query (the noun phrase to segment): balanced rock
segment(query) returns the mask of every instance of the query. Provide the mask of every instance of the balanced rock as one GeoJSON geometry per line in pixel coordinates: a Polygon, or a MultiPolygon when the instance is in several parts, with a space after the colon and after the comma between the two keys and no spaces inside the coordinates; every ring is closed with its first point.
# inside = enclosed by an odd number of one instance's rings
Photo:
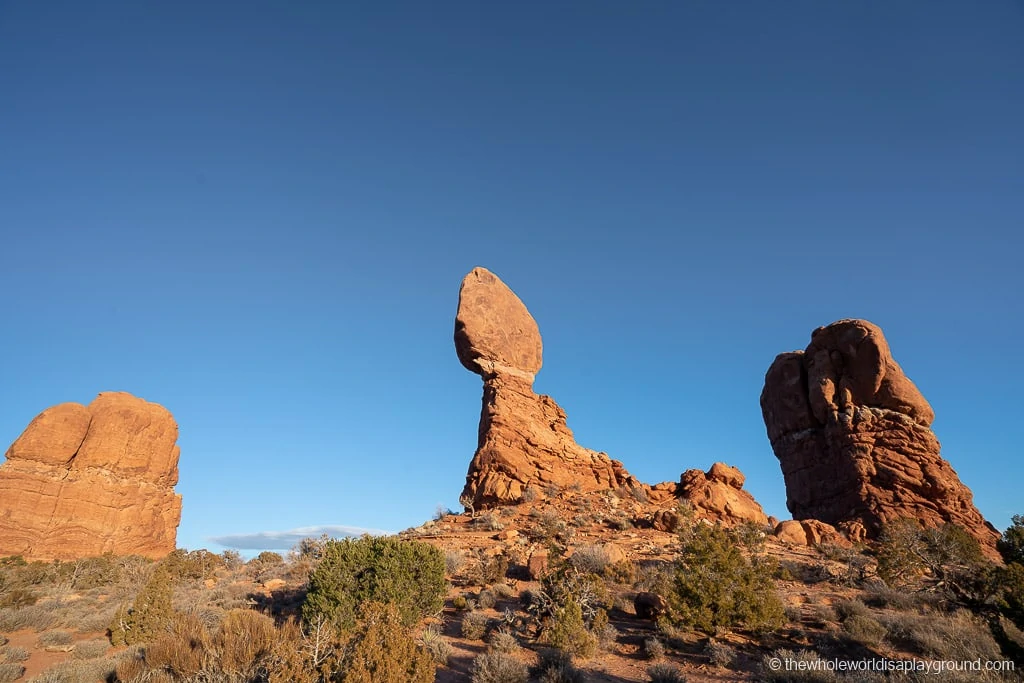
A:
{"type": "Polygon", "coordinates": [[[88,406],[68,402],[45,410],[33,420],[6,453],[7,460],[0,467],[0,555],[21,555],[28,559],[68,559],[112,553],[159,558],[174,550],[181,509],[181,497],[172,490],[178,479],[177,425],[167,409],[125,393],[102,393],[88,406]]]}
{"type": "Polygon", "coordinates": [[[523,303],[497,276],[483,268],[475,268],[463,279],[455,325],[455,347],[462,365],[483,377],[484,389],[477,449],[470,465],[462,498],[464,503],[478,509],[520,502],[526,489],[532,486],[540,489],[549,485],[586,492],[612,489],[625,485],[639,485],[617,460],[578,445],[566,423],[566,414],[550,397],[535,394],[532,387],[535,375],[542,367],[542,343],[537,324],[523,303]]]}
{"type": "Polygon", "coordinates": [[[769,439],[781,465],[787,489],[787,505],[796,520],[819,520],[842,529],[848,535],[875,537],[886,523],[906,516],[931,526],[954,522],[973,534],[991,556],[998,534],[973,505],[971,493],[947,461],[940,456],[940,446],[930,427],[935,416],[929,404],[893,359],[881,329],[864,320],[842,320],[814,331],[807,350],[780,354],[768,370],[760,401],[769,439]]]}

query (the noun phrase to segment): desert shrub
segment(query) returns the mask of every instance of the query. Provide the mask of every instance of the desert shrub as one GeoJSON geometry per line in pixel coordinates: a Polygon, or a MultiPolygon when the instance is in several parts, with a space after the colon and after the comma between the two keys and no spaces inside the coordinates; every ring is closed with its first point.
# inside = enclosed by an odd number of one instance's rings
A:
{"type": "Polygon", "coordinates": [[[877,645],[885,636],[888,630],[878,620],[866,614],[854,614],[842,621],[843,632],[850,639],[864,645],[877,645]]]}
{"type": "Polygon", "coordinates": [[[532,673],[537,677],[539,683],[585,683],[587,679],[584,673],[574,665],[571,654],[557,650],[546,650],[541,652],[537,666],[532,673]]]}
{"type": "Polygon", "coordinates": [[[452,647],[443,636],[440,630],[436,625],[432,625],[424,630],[421,635],[421,642],[425,650],[428,652],[435,663],[440,666],[447,666],[452,653],[452,647]]]}
{"type": "Polygon", "coordinates": [[[25,667],[18,663],[4,662],[6,663],[0,663],[0,683],[11,683],[21,678],[25,672],[25,667]]]}
{"type": "Polygon", "coordinates": [[[709,640],[704,649],[704,654],[709,658],[709,662],[714,666],[722,668],[729,668],[735,663],[736,657],[736,651],[728,645],[714,640],[709,640]]]}
{"type": "Polygon", "coordinates": [[[1024,628],[1024,564],[1014,562],[998,571],[998,604],[1001,611],[1020,628],[1024,628]]]}
{"type": "Polygon", "coordinates": [[[655,663],[648,667],[647,674],[650,683],[686,683],[686,680],[677,667],[667,663],[655,663]]]}
{"type": "MultiPolygon", "coordinates": [[[[402,613],[396,605],[367,601],[360,606],[356,629],[347,647],[343,662],[344,683],[433,683],[437,666],[428,652],[417,645],[404,624],[402,613]]],[[[438,551],[437,558],[438,568],[443,571],[443,559],[438,551]]]]}
{"type": "Polygon", "coordinates": [[[473,519],[472,522],[473,526],[480,527],[487,531],[499,531],[504,528],[504,524],[499,520],[497,515],[492,512],[488,512],[473,519]]]}
{"type": "Polygon", "coordinates": [[[358,608],[363,602],[376,601],[394,604],[406,625],[410,626],[421,618],[441,610],[447,586],[443,553],[432,545],[417,541],[403,541],[393,537],[367,537],[326,542],[318,565],[311,575],[309,588],[302,610],[303,618],[309,623],[321,615],[343,629],[354,624],[358,608]]]}
{"type": "Polygon", "coordinates": [[[630,560],[624,560],[608,565],[603,572],[606,578],[615,583],[630,586],[638,579],[638,568],[636,563],[630,560]]]}
{"type": "Polygon", "coordinates": [[[574,567],[582,572],[602,575],[611,563],[611,558],[607,549],[601,545],[585,545],[576,549],[569,561],[574,567]]]}
{"type": "MultiPolygon", "coordinates": [[[[30,679],[27,683],[63,683],[107,680],[114,671],[114,665],[111,660],[104,659],[87,661],[77,660],[72,660],[59,663],[40,674],[30,679]]],[[[158,683],[169,679],[150,678],[149,680],[158,683]]]]}
{"type": "Polygon", "coordinates": [[[36,591],[25,588],[13,588],[4,592],[0,597],[0,608],[18,608],[35,605],[39,599],[39,595],[36,591]]]}
{"type": "Polygon", "coordinates": [[[600,577],[593,574],[582,572],[566,562],[542,578],[540,590],[529,591],[527,608],[538,620],[547,616],[552,616],[562,607],[573,601],[579,608],[587,625],[593,620],[599,609],[612,607],[612,600],[600,577]]]}
{"type": "Polygon", "coordinates": [[[558,512],[552,509],[548,509],[541,511],[535,509],[531,512],[531,516],[536,522],[526,530],[527,537],[533,542],[552,542],[561,534],[565,533],[567,529],[567,524],[560,516],[558,512]]]}
{"type": "Polygon", "coordinates": [[[669,591],[674,575],[673,566],[668,563],[649,563],[641,565],[633,585],[634,589],[641,592],[651,592],[665,595],[669,591]]]}
{"type": "Polygon", "coordinates": [[[0,659],[2,659],[4,663],[17,663],[25,661],[29,658],[30,654],[27,648],[16,646],[9,646],[0,650],[0,659]]]}
{"type": "Polygon", "coordinates": [[[545,633],[545,640],[550,644],[574,656],[586,658],[593,656],[597,649],[598,643],[597,637],[588,630],[580,604],[574,598],[569,598],[560,606],[556,608],[552,616],[551,624],[545,633]]]}
{"type": "Polygon", "coordinates": [[[447,550],[444,552],[445,570],[447,576],[453,576],[460,570],[464,563],[465,559],[461,551],[453,550],[447,550]]]}
{"type": "Polygon", "coordinates": [[[655,660],[663,658],[665,655],[665,647],[661,640],[655,637],[648,637],[643,641],[642,648],[644,654],[647,658],[655,660]]]}
{"type": "Polygon", "coordinates": [[[950,613],[934,612],[927,614],[898,614],[884,619],[889,639],[909,647],[927,657],[945,660],[1002,660],[999,647],[984,621],[963,609],[950,613]]]}
{"type": "Polygon", "coordinates": [[[163,568],[167,577],[176,582],[198,582],[213,577],[216,570],[225,566],[224,558],[217,554],[205,549],[190,551],[182,549],[176,549],[159,562],[159,566],[163,568]]]}
{"type": "Polygon", "coordinates": [[[463,637],[472,640],[478,640],[483,638],[489,625],[489,620],[487,616],[478,612],[469,612],[463,619],[461,625],[461,632],[463,637]]]}
{"type": "Polygon", "coordinates": [[[85,660],[96,659],[105,656],[110,645],[108,641],[104,639],[93,639],[76,644],[72,654],[75,659],[85,660]]]}
{"type": "Polygon", "coordinates": [[[469,600],[463,595],[460,595],[453,598],[452,603],[454,608],[458,610],[466,610],[470,608],[469,600]]]}
{"type": "Polygon", "coordinates": [[[515,594],[512,588],[508,584],[501,582],[494,584],[491,588],[495,595],[502,599],[507,599],[512,598],[515,594]]]}
{"type": "Polygon", "coordinates": [[[1006,529],[997,543],[997,548],[1004,560],[1009,564],[1014,562],[1024,564],[1024,515],[1013,515],[1011,526],[1006,529]]]}
{"type": "Polygon", "coordinates": [[[73,641],[73,636],[71,632],[63,630],[54,630],[41,633],[37,642],[37,647],[44,648],[46,647],[70,645],[73,641]]]}
{"type": "Polygon", "coordinates": [[[494,631],[489,638],[489,649],[499,652],[513,652],[519,649],[519,644],[514,634],[504,628],[501,628],[494,631]]]}
{"type": "Polygon", "coordinates": [[[883,608],[889,608],[900,611],[907,611],[917,608],[922,602],[922,595],[893,589],[883,584],[877,584],[869,587],[864,593],[864,602],[872,607],[883,608]]]}
{"type": "Polygon", "coordinates": [[[816,666],[814,662],[821,662],[821,658],[814,652],[809,650],[794,651],[787,649],[777,649],[762,659],[762,672],[765,683],[835,683],[837,678],[834,672],[827,670],[825,666],[816,666]],[[787,666],[787,662],[793,665],[787,666]]]}
{"type": "Polygon", "coordinates": [[[677,625],[683,625],[713,633],[717,628],[742,627],[757,630],[777,628],[784,622],[784,611],[772,579],[773,567],[761,558],[748,559],[744,557],[730,532],[718,525],[697,524],[685,535],[680,556],[676,563],[674,579],[667,597],[670,606],[669,621],[677,625]]]}
{"type": "Polygon", "coordinates": [[[618,630],[609,623],[608,615],[605,609],[599,609],[596,614],[590,626],[591,631],[597,639],[599,648],[603,651],[608,651],[613,648],[618,638],[619,634],[618,630]]]}
{"type": "Polygon", "coordinates": [[[129,645],[138,643],[151,642],[169,626],[173,617],[172,600],[172,579],[165,570],[156,571],[137,596],[130,610],[126,609],[123,605],[118,609],[109,627],[111,642],[115,645],[129,645]]]}
{"type": "Polygon", "coordinates": [[[850,600],[841,600],[834,605],[835,613],[841,622],[855,616],[870,616],[870,611],[864,603],[858,599],[852,599],[850,600]]]}
{"type": "Polygon", "coordinates": [[[9,632],[24,629],[31,629],[37,631],[43,631],[53,626],[57,620],[57,615],[54,610],[40,605],[32,605],[19,608],[10,608],[0,609],[0,632],[9,632]]]}
{"type": "Polygon", "coordinates": [[[481,590],[477,597],[477,603],[480,608],[485,609],[493,608],[497,601],[497,596],[490,590],[481,590]]]}
{"type": "Polygon", "coordinates": [[[984,601],[991,586],[991,582],[979,543],[976,539],[959,526],[950,524],[935,528],[923,528],[917,519],[903,518],[890,523],[883,528],[878,549],[878,574],[889,587],[893,588],[941,592],[949,598],[966,603],[979,603],[984,601]]]}
{"type": "Polygon", "coordinates": [[[494,557],[486,559],[481,562],[481,582],[484,584],[491,584],[504,581],[508,572],[509,566],[509,559],[503,555],[499,555],[494,557]]]}
{"type": "Polygon", "coordinates": [[[529,678],[528,666],[511,654],[494,651],[489,651],[477,656],[474,660],[472,670],[472,683],[526,683],[529,678]]]}

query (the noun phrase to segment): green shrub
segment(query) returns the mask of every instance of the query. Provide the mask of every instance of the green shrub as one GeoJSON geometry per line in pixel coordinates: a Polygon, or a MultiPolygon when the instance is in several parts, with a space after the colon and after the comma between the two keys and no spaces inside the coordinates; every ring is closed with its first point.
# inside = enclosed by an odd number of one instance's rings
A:
{"type": "Polygon", "coordinates": [[[1003,613],[1020,628],[1024,628],[1024,564],[1013,562],[998,572],[999,597],[999,606],[1003,613]]]}
{"type": "Polygon", "coordinates": [[[410,626],[423,617],[441,610],[447,587],[444,557],[440,550],[426,543],[415,541],[403,541],[393,537],[367,537],[357,539],[332,540],[325,542],[319,564],[310,577],[310,585],[302,610],[303,618],[310,623],[322,616],[343,629],[354,625],[359,606],[366,601],[386,602],[395,605],[405,625],[410,626]]]}
{"type": "Polygon", "coordinates": [[[461,625],[461,632],[463,637],[472,640],[478,640],[483,638],[489,625],[490,620],[484,614],[477,612],[469,612],[463,619],[461,625]]]}
{"type": "MultiPolygon", "coordinates": [[[[348,644],[343,663],[343,683],[433,683],[437,666],[428,652],[416,644],[403,622],[403,616],[396,605],[367,601],[360,605],[357,625],[353,636],[348,644]]],[[[443,558],[438,551],[439,566],[443,574],[443,558]]]]}
{"type": "Polygon", "coordinates": [[[967,603],[982,603],[988,597],[992,586],[990,568],[984,560],[979,542],[961,527],[950,523],[936,528],[923,528],[917,519],[903,518],[890,523],[883,528],[878,549],[878,574],[889,587],[893,588],[940,592],[951,599],[967,603]]]}
{"type": "Polygon", "coordinates": [[[738,543],[730,532],[718,525],[696,524],[684,535],[681,553],[676,563],[672,586],[667,597],[670,609],[668,618],[670,623],[691,627],[710,633],[719,628],[742,627],[757,630],[779,628],[784,622],[784,610],[772,579],[773,567],[762,559],[747,560],[740,551],[738,543]]]}
{"type": "Polygon", "coordinates": [[[489,651],[477,656],[474,660],[472,670],[472,683],[527,683],[529,677],[528,666],[509,653],[489,651]]]}
{"type": "Polygon", "coordinates": [[[997,543],[997,549],[1007,563],[1015,562],[1024,564],[1024,515],[1014,515],[1012,518],[1012,525],[1006,529],[1001,538],[997,543]]]}
{"type": "Polygon", "coordinates": [[[152,642],[171,625],[174,613],[172,606],[172,579],[166,570],[161,569],[155,572],[139,593],[129,611],[122,606],[116,613],[109,627],[111,642],[116,646],[152,642]]]}
{"type": "Polygon", "coordinates": [[[586,658],[593,656],[597,649],[598,643],[597,637],[588,630],[585,622],[580,604],[575,599],[569,598],[564,604],[555,610],[551,624],[546,634],[546,639],[548,643],[574,656],[586,658]]]}

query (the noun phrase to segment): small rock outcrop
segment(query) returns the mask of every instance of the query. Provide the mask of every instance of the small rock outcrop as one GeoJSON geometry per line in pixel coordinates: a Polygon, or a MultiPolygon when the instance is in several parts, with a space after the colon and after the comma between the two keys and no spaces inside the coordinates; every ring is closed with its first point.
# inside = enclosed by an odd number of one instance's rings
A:
{"type": "Polygon", "coordinates": [[[49,408],[36,417],[6,452],[6,461],[0,467],[0,555],[21,555],[28,559],[71,559],[109,552],[159,558],[174,550],[181,509],[181,497],[172,490],[178,479],[178,427],[168,410],[125,393],[102,393],[88,406],[69,402],[49,408]]]}
{"type": "Polygon", "coordinates": [[[722,522],[728,526],[744,522],[750,522],[763,526],[767,525],[768,519],[762,508],[748,491],[742,489],[746,478],[739,469],[720,463],[715,463],[707,473],[695,468],[682,473],[677,493],[678,497],[689,502],[700,517],[716,522],[722,522]]]}
{"type": "Polygon", "coordinates": [[[760,401],[769,439],[783,471],[787,492],[787,505],[796,520],[820,520],[846,532],[875,537],[885,523],[906,516],[930,526],[951,522],[966,528],[991,555],[998,534],[973,505],[971,492],[960,480],[950,464],[940,456],[940,446],[930,427],[935,416],[930,405],[893,359],[881,329],[864,320],[842,320],[814,331],[807,350],[780,354],[768,370],[760,401]]]}
{"type": "Polygon", "coordinates": [[[535,376],[542,366],[542,340],[537,325],[523,303],[497,276],[483,268],[475,268],[463,279],[455,325],[455,347],[462,365],[484,378],[484,390],[477,449],[470,465],[462,500],[477,509],[520,502],[527,487],[552,485],[562,488],[573,487],[582,492],[605,490],[637,483],[621,464],[605,455],[579,446],[566,424],[566,414],[550,397],[533,393],[532,387],[535,376]]]}

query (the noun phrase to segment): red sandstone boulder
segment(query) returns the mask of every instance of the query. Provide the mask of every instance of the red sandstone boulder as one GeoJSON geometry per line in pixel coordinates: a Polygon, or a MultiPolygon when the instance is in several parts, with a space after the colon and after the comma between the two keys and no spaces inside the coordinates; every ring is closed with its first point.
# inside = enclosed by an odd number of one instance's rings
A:
{"type": "Polygon", "coordinates": [[[88,407],[68,402],[43,411],[8,449],[6,462],[0,467],[0,555],[22,555],[29,559],[70,559],[107,553],[137,554],[158,559],[174,549],[181,510],[181,498],[172,490],[178,479],[177,425],[168,410],[125,393],[101,393],[88,407]]]}
{"type": "Polygon", "coordinates": [[[749,492],[742,489],[745,477],[738,469],[721,463],[715,463],[707,473],[697,469],[688,470],[682,474],[676,495],[691,504],[698,517],[714,522],[721,522],[727,525],[733,525],[744,522],[751,522],[761,525],[767,525],[767,517],[761,507],[749,492]]]}
{"type": "Polygon", "coordinates": [[[994,545],[999,534],[974,507],[970,490],[962,483],[949,463],[940,456],[940,446],[930,427],[935,414],[923,396],[895,362],[880,328],[863,320],[843,320],[814,331],[808,349],[779,355],[767,372],[760,404],[772,447],[781,464],[787,488],[787,505],[796,520],[818,520],[841,528],[850,536],[875,537],[885,523],[908,516],[933,526],[949,522],[962,526],[977,538],[990,556],[995,556],[994,545]]]}

